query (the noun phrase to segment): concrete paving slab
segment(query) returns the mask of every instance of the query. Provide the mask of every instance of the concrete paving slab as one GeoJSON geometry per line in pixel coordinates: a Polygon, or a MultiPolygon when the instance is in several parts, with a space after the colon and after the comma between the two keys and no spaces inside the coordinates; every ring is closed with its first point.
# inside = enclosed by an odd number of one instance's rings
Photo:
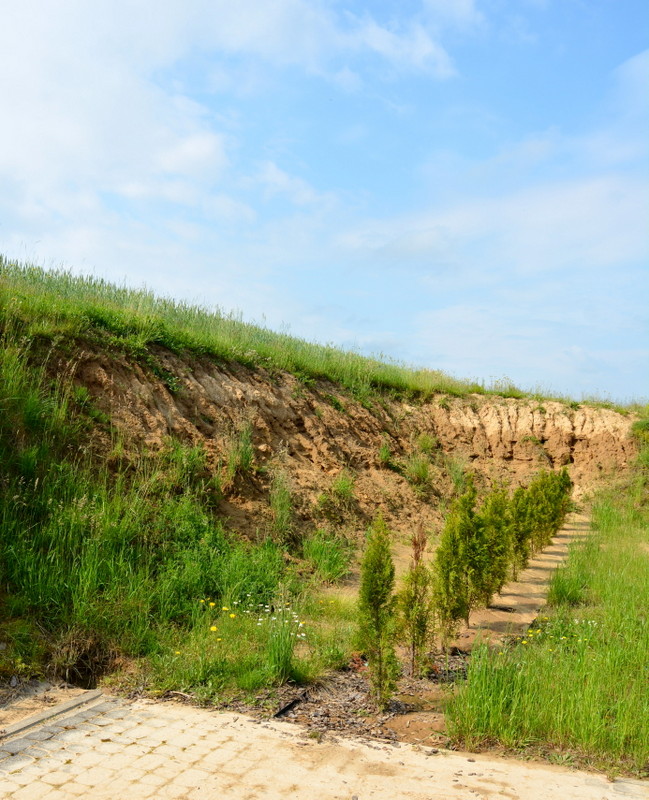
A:
{"type": "Polygon", "coordinates": [[[21,740],[27,745],[0,762],[0,800],[55,800],[82,797],[86,800],[146,799],[195,800],[382,800],[488,800],[505,797],[516,800],[594,800],[649,799],[649,784],[641,781],[608,781],[604,776],[557,767],[417,747],[347,739],[315,741],[300,727],[280,721],[262,723],[239,714],[221,713],[177,704],[111,699],[92,709],[76,730],[66,730],[57,725],[44,723],[40,729],[44,736],[21,740]]]}

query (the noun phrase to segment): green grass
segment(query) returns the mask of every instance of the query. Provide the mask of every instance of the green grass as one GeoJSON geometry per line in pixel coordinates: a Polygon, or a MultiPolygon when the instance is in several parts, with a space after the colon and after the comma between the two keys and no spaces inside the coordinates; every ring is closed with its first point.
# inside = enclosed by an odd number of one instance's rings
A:
{"type": "Polygon", "coordinates": [[[326,530],[322,529],[316,531],[311,535],[305,538],[302,543],[303,556],[312,567],[317,577],[322,581],[329,583],[336,583],[348,573],[352,554],[352,549],[349,543],[341,536],[326,530]]]}
{"type": "MultiPolygon", "coordinates": [[[[331,660],[315,642],[313,646],[301,636],[302,626],[274,625],[272,606],[286,616],[287,603],[299,610],[301,586],[298,574],[286,565],[281,541],[246,542],[224,528],[217,514],[220,486],[207,467],[203,448],[170,440],[163,452],[128,461],[117,438],[109,464],[95,458],[88,446],[90,428],[97,424],[86,395],[48,377],[46,369],[31,362],[30,341],[5,330],[0,349],[0,561],[3,601],[0,617],[0,638],[6,645],[0,653],[0,678],[49,673],[89,686],[118,658],[139,661],[153,691],[193,689],[202,698],[233,690],[252,690],[258,685],[311,678],[331,660]],[[253,609],[268,617],[268,625],[251,623],[253,609]]],[[[275,486],[276,511],[286,511],[286,497],[275,486]]]]}
{"type": "MultiPolygon", "coordinates": [[[[369,358],[352,351],[344,351],[329,345],[320,345],[244,322],[236,315],[155,296],[152,292],[117,286],[98,278],[76,276],[65,270],[50,270],[11,261],[0,257],[0,324],[10,316],[29,337],[39,336],[49,340],[88,339],[119,348],[146,360],[153,346],[160,345],[176,352],[189,352],[223,361],[235,361],[252,367],[259,366],[291,372],[304,381],[324,379],[338,383],[362,399],[377,389],[425,397],[437,393],[463,396],[469,393],[485,393],[486,387],[478,382],[456,379],[437,370],[411,369],[385,359],[369,358]]],[[[160,373],[173,390],[177,388],[174,376],[160,373]]],[[[500,392],[513,388],[498,384],[493,391],[500,392]]],[[[150,366],[155,366],[155,358],[150,358],[150,366]]]]}
{"type": "MultiPolygon", "coordinates": [[[[175,392],[181,387],[178,377],[165,370],[155,357],[155,346],[162,346],[174,352],[208,356],[222,362],[236,362],[252,367],[291,372],[306,386],[317,380],[328,380],[340,385],[365,404],[376,391],[425,399],[437,394],[461,397],[471,394],[490,394],[512,398],[553,399],[579,407],[573,399],[540,391],[523,392],[507,378],[497,379],[488,385],[484,382],[457,378],[435,369],[414,369],[381,356],[371,357],[272,331],[262,326],[244,322],[240,315],[158,296],[148,289],[133,289],[90,276],[78,276],[64,269],[46,270],[38,266],[10,260],[0,255],[0,328],[10,318],[17,322],[26,335],[60,343],[73,340],[87,341],[116,348],[142,360],[175,392]]],[[[625,413],[632,409],[603,398],[582,399],[584,404],[606,407],[625,413]]],[[[326,399],[343,412],[344,404],[329,392],[326,399]]],[[[442,398],[439,404],[448,409],[448,402],[442,398]]]]}
{"type": "Polygon", "coordinates": [[[513,749],[533,748],[555,759],[560,757],[612,771],[623,771],[646,776],[649,772],[649,617],[649,514],[648,477],[645,470],[626,491],[600,494],[593,508],[593,534],[585,543],[573,545],[567,563],[555,573],[549,593],[550,608],[525,637],[497,651],[484,646],[472,655],[467,681],[448,707],[449,731],[458,745],[471,748],[497,743],[513,749]]]}

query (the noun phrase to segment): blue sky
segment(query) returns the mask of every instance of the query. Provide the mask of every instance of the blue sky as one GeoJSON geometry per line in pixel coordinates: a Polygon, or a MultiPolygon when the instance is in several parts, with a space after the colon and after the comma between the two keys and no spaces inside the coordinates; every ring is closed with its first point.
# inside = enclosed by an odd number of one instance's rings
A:
{"type": "Polygon", "coordinates": [[[92,0],[4,0],[0,28],[0,253],[50,267],[64,267],[227,310],[297,335],[485,381],[507,377],[521,386],[580,396],[596,394],[622,400],[649,398],[649,10],[645,0],[357,0],[155,0],[92,0]]]}

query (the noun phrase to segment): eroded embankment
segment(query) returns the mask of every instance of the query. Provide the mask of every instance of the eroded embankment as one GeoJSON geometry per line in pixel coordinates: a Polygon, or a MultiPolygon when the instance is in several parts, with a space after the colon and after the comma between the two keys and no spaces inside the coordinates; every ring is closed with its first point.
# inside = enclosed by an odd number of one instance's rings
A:
{"type": "MultiPolygon", "coordinates": [[[[82,351],[75,360],[75,381],[88,389],[96,406],[108,415],[128,451],[159,450],[171,436],[204,445],[214,472],[225,462],[242,425],[251,424],[255,467],[228,486],[222,510],[233,528],[248,536],[265,528],[271,519],[268,497],[273,474],[280,470],[289,478],[298,526],[329,523],[360,528],[379,508],[394,529],[409,532],[416,520],[433,527],[440,525],[445,502],[456,493],[462,470],[472,469],[483,488],[502,478],[520,484],[541,468],[568,466],[578,494],[614,471],[624,470],[636,447],[629,435],[630,418],[612,410],[559,402],[472,395],[462,398],[439,396],[419,404],[379,396],[364,405],[326,381],[304,384],[291,374],[215,363],[207,359],[180,357],[161,349],[155,356],[164,373],[164,381],[147,367],[122,355],[82,351]],[[322,496],[344,468],[355,478],[353,497],[344,503],[322,503],[322,496]],[[425,480],[408,479],[407,461],[425,455],[429,463],[425,480]]],[[[95,446],[109,452],[111,437],[97,429],[95,446]]]]}

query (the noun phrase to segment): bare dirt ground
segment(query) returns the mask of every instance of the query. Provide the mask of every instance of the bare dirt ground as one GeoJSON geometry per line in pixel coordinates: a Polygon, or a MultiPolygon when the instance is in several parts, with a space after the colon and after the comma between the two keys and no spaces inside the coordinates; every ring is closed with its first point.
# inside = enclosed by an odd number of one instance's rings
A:
{"type": "Polygon", "coordinates": [[[54,685],[46,682],[32,680],[25,683],[17,682],[15,686],[0,687],[0,731],[7,726],[30,716],[44,711],[83,693],[83,689],[65,684],[58,684],[54,685]]]}

